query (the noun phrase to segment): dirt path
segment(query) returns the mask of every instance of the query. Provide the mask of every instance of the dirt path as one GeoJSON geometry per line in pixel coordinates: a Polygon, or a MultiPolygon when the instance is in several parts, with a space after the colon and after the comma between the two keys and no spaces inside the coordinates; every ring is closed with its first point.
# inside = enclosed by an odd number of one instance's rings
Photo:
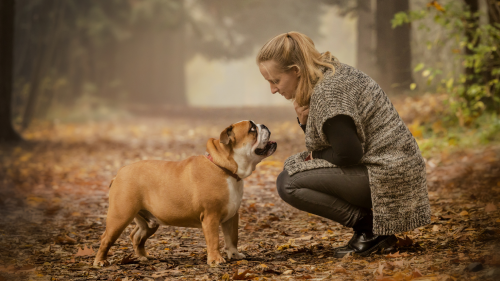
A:
{"type": "Polygon", "coordinates": [[[92,268],[93,253],[99,247],[99,236],[104,232],[109,181],[121,166],[143,159],[177,160],[204,153],[206,140],[210,137],[217,137],[224,127],[250,111],[222,115],[210,121],[194,114],[190,117],[162,119],[154,118],[136,119],[118,123],[104,122],[77,125],[61,124],[40,125],[25,134],[32,141],[16,146],[5,146],[0,148],[2,188],[0,192],[1,215],[0,220],[0,280],[173,280],[308,280],[498,280],[500,276],[500,211],[500,147],[493,147],[427,160],[429,194],[432,206],[432,224],[401,235],[400,246],[390,254],[376,254],[367,258],[349,257],[341,259],[332,258],[333,248],[345,244],[352,234],[351,230],[331,221],[292,208],[280,199],[275,188],[275,180],[286,157],[304,149],[302,133],[296,124],[277,117],[289,115],[272,110],[267,115],[260,112],[258,123],[264,123],[272,130],[272,139],[278,141],[278,152],[260,166],[245,182],[244,200],[240,209],[240,250],[247,256],[246,260],[229,262],[218,267],[207,266],[205,244],[201,229],[163,227],[146,243],[147,251],[158,260],[140,263],[128,256],[133,253],[128,235],[134,226],[128,227],[112,249],[111,267],[92,268]]]}

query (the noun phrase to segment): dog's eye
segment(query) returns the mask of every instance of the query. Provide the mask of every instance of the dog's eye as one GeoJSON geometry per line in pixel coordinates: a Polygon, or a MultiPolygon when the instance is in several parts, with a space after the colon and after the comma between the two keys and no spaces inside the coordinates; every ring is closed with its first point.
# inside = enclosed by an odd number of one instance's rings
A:
{"type": "Polygon", "coordinates": [[[252,126],[250,129],[251,132],[255,132],[256,131],[255,127],[252,126]]]}

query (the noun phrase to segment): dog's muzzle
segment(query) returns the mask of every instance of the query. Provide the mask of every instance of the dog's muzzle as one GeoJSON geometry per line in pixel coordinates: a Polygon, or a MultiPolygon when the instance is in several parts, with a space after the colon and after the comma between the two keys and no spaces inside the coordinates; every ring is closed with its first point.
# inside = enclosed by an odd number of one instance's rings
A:
{"type": "Polygon", "coordinates": [[[260,129],[260,134],[259,136],[260,142],[259,146],[255,149],[255,154],[263,156],[268,156],[272,155],[275,151],[277,147],[277,143],[269,140],[270,138],[271,132],[265,125],[261,124],[259,125],[260,129]]]}

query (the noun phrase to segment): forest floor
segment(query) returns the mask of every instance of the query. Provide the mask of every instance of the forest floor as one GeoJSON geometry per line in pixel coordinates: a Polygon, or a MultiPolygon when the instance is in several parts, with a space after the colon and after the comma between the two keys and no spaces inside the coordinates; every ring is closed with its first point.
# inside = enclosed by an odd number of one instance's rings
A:
{"type": "MultiPolygon", "coordinates": [[[[22,135],[29,141],[20,144],[0,146],[0,250],[0,280],[281,280],[500,280],[500,145],[491,145],[439,153],[427,158],[427,179],[432,212],[432,224],[399,235],[398,245],[391,253],[375,254],[365,258],[350,256],[340,259],[332,257],[333,248],[345,244],[353,234],[351,230],[329,220],[297,210],[283,202],[276,193],[275,180],[282,169],[284,160],[291,154],[305,150],[303,135],[295,122],[292,108],[238,108],[232,109],[201,109],[177,110],[161,116],[140,117],[118,121],[36,124],[22,135]],[[111,266],[100,268],[91,266],[99,244],[99,237],[104,231],[108,200],[108,185],[120,167],[144,159],[178,160],[204,153],[207,138],[217,138],[225,126],[243,119],[251,119],[269,127],[278,146],[277,152],[258,166],[256,170],[245,182],[243,202],[240,208],[239,249],[248,258],[238,261],[231,260],[217,267],[206,265],[205,241],[201,229],[162,226],[146,244],[147,251],[158,259],[146,262],[135,261],[129,234],[134,225],[127,228],[112,248],[111,266]]],[[[224,244],[221,234],[221,249],[224,244]]]]}

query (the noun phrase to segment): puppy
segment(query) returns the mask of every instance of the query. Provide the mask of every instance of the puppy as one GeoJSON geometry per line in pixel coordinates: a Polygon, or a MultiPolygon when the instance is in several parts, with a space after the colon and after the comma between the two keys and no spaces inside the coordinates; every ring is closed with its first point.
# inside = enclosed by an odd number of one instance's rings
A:
{"type": "Polygon", "coordinates": [[[101,237],[101,244],[94,261],[95,266],[109,265],[106,259],[108,251],[126,227],[135,219],[136,226],[130,235],[136,255],[142,260],[153,258],[145,252],[145,241],[155,233],[160,224],[184,227],[202,228],[206,241],[208,257],[207,263],[216,265],[225,262],[219,251],[219,225],[222,225],[228,258],[243,259],[244,255],[237,250],[239,209],[243,193],[243,179],[251,175],[258,163],[275,152],[278,144],[269,140],[271,133],[265,125],[256,124],[252,121],[241,121],[226,128],[220,135],[220,140],[209,139],[206,146],[206,155],[194,156],[178,162],[171,161],[145,160],[121,168],[110,184],[109,205],[105,231],[101,237]]]}

